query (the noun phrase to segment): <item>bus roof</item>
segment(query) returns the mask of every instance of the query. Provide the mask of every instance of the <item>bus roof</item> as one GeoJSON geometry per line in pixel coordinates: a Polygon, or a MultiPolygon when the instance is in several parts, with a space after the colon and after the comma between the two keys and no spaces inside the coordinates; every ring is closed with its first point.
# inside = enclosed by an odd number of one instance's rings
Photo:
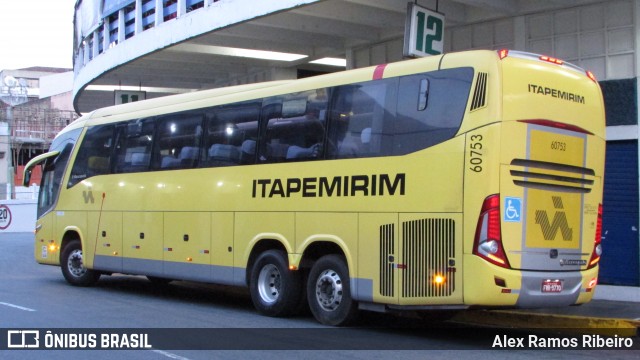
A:
{"type": "MultiPolygon", "coordinates": [[[[98,109],[78,119],[62,131],[67,131],[78,127],[122,121],[130,119],[148,117],[223,104],[321,88],[371,80],[385,77],[398,76],[421,72],[431,71],[461,64],[468,66],[473,66],[473,58],[481,63],[489,61],[501,62],[499,52],[491,50],[475,50],[470,51],[450,53],[442,55],[397,62],[344,71],[296,80],[286,80],[240,85],[168,96],[98,109]]],[[[510,55],[522,58],[530,54],[512,51],[510,55]]],[[[572,65],[572,70],[577,70],[572,65]]]]}

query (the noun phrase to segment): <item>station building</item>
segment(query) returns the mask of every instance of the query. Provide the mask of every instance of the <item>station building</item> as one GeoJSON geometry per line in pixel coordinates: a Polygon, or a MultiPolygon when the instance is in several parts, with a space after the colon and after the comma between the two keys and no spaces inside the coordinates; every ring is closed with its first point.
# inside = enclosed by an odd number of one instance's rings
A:
{"type": "Polygon", "coordinates": [[[211,88],[273,80],[291,79],[403,60],[403,49],[408,1],[444,15],[443,50],[449,52],[477,49],[511,49],[548,55],[568,61],[593,72],[600,82],[605,98],[607,120],[607,146],[603,230],[604,253],[601,264],[601,283],[640,286],[638,150],[638,74],[640,70],[640,0],[321,0],[78,0],[75,6],[74,67],[73,104],[77,113],[85,113],[104,106],[211,88]]]}

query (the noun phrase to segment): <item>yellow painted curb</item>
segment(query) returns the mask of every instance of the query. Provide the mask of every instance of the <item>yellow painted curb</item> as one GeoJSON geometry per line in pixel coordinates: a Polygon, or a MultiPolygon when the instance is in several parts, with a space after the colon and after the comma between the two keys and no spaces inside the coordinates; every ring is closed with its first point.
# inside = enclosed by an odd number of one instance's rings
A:
{"type": "Polygon", "coordinates": [[[567,315],[532,313],[523,311],[507,310],[467,310],[456,315],[451,321],[460,323],[487,326],[493,326],[528,329],[544,329],[575,333],[596,334],[607,336],[613,336],[615,335],[629,337],[638,336],[638,329],[640,326],[640,321],[612,318],[604,318],[567,315]]]}

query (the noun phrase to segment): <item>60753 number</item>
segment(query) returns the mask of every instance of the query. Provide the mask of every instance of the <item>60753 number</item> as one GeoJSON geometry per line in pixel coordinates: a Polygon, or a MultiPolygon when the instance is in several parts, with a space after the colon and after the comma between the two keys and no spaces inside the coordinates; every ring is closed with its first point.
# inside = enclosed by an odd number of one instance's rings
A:
{"type": "Polygon", "coordinates": [[[469,169],[475,172],[482,172],[483,168],[482,165],[483,161],[482,156],[482,152],[483,146],[482,142],[483,138],[482,135],[473,135],[470,137],[469,150],[469,169]]]}

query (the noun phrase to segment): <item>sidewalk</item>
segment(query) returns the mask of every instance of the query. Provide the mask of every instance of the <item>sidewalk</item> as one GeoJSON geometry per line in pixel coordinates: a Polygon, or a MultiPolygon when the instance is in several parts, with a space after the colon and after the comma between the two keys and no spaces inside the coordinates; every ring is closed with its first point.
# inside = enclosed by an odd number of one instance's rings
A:
{"type": "MultiPolygon", "coordinates": [[[[635,302],[640,303],[640,287],[615,286],[611,285],[597,285],[595,291],[594,300],[609,300],[614,301],[635,302]]],[[[640,307],[640,304],[637,305],[640,307]]]]}

